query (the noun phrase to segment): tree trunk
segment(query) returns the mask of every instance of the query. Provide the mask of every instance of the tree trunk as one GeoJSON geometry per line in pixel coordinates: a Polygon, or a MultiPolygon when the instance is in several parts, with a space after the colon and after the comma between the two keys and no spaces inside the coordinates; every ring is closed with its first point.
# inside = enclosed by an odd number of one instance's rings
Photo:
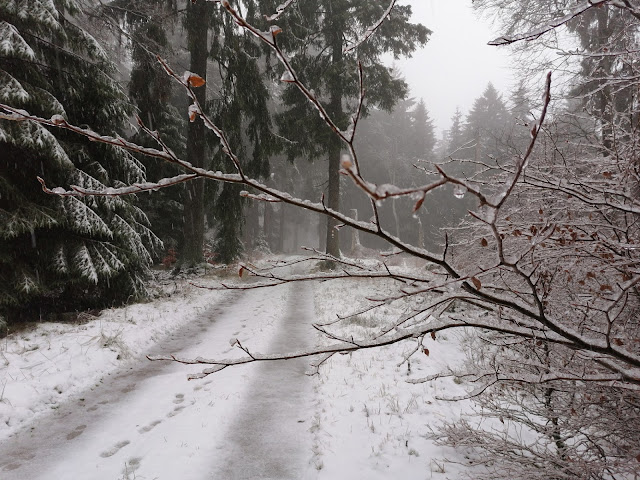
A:
{"type": "MultiPolygon", "coordinates": [[[[334,121],[340,126],[344,115],[342,108],[343,88],[343,78],[341,70],[343,58],[343,50],[342,39],[345,27],[344,13],[346,9],[342,8],[334,2],[330,2],[330,13],[331,17],[330,30],[328,37],[332,52],[332,66],[331,77],[329,81],[330,99],[328,111],[334,121]]],[[[328,150],[328,161],[329,165],[328,180],[328,198],[326,204],[332,210],[338,211],[340,207],[340,180],[341,140],[334,134],[329,141],[328,150]]],[[[326,253],[336,257],[340,257],[339,231],[335,228],[339,222],[331,217],[327,217],[326,246],[326,253]]]]}
{"type": "Polygon", "coordinates": [[[243,237],[245,246],[248,250],[252,250],[256,248],[260,231],[259,218],[260,213],[259,210],[258,202],[254,200],[249,200],[245,203],[244,214],[246,221],[243,237]]]}
{"type": "Polygon", "coordinates": [[[285,229],[286,225],[285,224],[287,211],[285,203],[279,203],[280,211],[279,231],[278,248],[279,253],[285,253],[285,229]]]}
{"type": "Polygon", "coordinates": [[[424,235],[423,224],[421,219],[420,216],[416,216],[417,222],[417,244],[420,248],[424,248],[425,246],[424,235]]]}
{"type": "MultiPolygon", "coordinates": [[[[329,152],[329,178],[327,207],[333,210],[338,211],[340,207],[340,184],[339,171],[341,147],[339,138],[337,142],[332,139],[329,152]]],[[[326,240],[326,253],[337,258],[340,256],[339,230],[335,228],[338,224],[337,220],[329,216],[327,217],[326,240]]]]}
{"type": "Polygon", "coordinates": [[[317,218],[317,224],[318,240],[318,248],[320,251],[325,250],[326,246],[326,229],[327,223],[324,215],[318,213],[317,218]]]}
{"type": "MultiPolygon", "coordinates": [[[[602,132],[603,156],[609,156],[614,146],[614,135],[613,126],[615,105],[613,101],[611,87],[607,85],[603,85],[599,90],[597,94],[599,97],[599,106],[601,118],[602,132]]],[[[598,23],[598,36],[601,43],[604,44],[612,37],[613,33],[609,26],[609,8],[597,9],[596,16],[598,23]]],[[[613,67],[611,57],[604,56],[601,61],[601,67],[605,75],[613,75],[613,67]]]]}
{"type": "MultiPolygon", "coordinates": [[[[352,254],[356,252],[360,246],[359,230],[351,228],[351,233],[352,231],[351,252],[352,254]]],[[[357,222],[358,218],[358,210],[356,209],[351,209],[351,215],[357,222]]]]}
{"type": "MultiPolygon", "coordinates": [[[[181,254],[181,265],[186,266],[192,266],[203,262],[204,232],[204,179],[199,179],[187,183],[184,192],[184,242],[181,254]]],[[[208,51],[208,43],[207,38],[209,14],[208,2],[204,1],[195,2],[187,2],[187,22],[188,44],[190,55],[190,71],[199,75],[206,80],[206,74],[208,51]]],[[[204,167],[206,146],[204,123],[199,119],[188,124],[187,137],[187,150],[186,157],[188,162],[197,167],[204,167]]],[[[197,99],[203,107],[206,101],[206,85],[194,89],[197,99]]]]}
{"type": "Polygon", "coordinates": [[[267,243],[269,250],[273,251],[276,250],[273,240],[273,220],[274,214],[272,205],[269,203],[264,203],[263,228],[263,234],[264,238],[267,243]]]}

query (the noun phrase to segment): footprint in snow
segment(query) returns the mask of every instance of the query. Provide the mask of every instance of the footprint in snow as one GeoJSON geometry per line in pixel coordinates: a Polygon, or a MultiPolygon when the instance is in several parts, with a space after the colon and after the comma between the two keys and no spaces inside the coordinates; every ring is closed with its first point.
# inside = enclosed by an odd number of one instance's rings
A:
{"type": "Polygon", "coordinates": [[[110,457],[114,455],[121,449],[131,443],[130,442],[129,440],[125,440],[115,444],[114,446],[100,454],[100,457],[105,458],[106,458],[110,457]]]}
{"type": "Polygon", "coordinates": [[[142,457],[133,457],[125,462],[125,467],[122,472],[124,478],[129,478],[129,475],[133,473],[140,468],[142,457]]]}
{"type": "Polygon", "coordinates": [[[175,404],[179,404],[184,402],[184,394],[176,394],[173,403],[175,404]]]}
{"type": "Polygon", "coordinates": [[[129,384],[121,390],[121,393],[125,393],[125,394],[130,392],[134,390],[135,388],[135,384],[129,384]]]}
{"type": "Polygon", "coordinates": [[[173,411],[168,413],[166,417],[170,418],[176,415],[182,411],[185,407],[186,406],[179,405],[181,406],[176,406],[173,411]]]}
{"type": "Polygon", "coordinates": [[[142,434],[146,433],[153,429],[156,426],[161,423],[161,420],[156,420],[147,425],[138,429],[138,432],[142,434]]]}
{"type": "Polygon", "coordinates": [[[81,425],[77,427],[65,437],[67,440],[71,440],[81,435],[86,428],[86,425],[81,425]]]}

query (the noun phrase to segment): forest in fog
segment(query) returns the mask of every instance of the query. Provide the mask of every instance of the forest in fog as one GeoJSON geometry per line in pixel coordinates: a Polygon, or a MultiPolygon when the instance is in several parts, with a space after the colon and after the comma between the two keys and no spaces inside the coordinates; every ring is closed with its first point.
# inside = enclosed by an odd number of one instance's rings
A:
{"type": "MultiPolygon", "coordinates": [[[[196,91],[207,113],[221,125],[248,173],[292,194],[316,202],[324,195],[346,212],[359,211],[360,220],[371,215],[368,201],[351,182],[337,176],[337,168],[327,177],[327,156],[340,157],[318,118],[286,82],[279,82],[277,61],[214,5],[191,5],[174,2],[115,1],[101,6],[71,2],[60,7],[37,1],[32,8],[13,2],[3,2],[3,103],[45,116],[61,115],[64,120],[103,134],[116,134],[150,148],[159,142],[145,130],[156,132],[163,145],[192,164],[213,170],[227,170],[230,166],[214,133],[191,123],[183,112],[189,105],[183,89],[166,74],[156,55],[163,57],[169,65],[190,69],[208,80],[206,86],[196,91]]],[[[151,195],[113,199],[46,198],[36,180],[37,176],[56,186],[75,185],[91,188],[157,180],[180,173],[180,167],[112,146],[91,145],[76,135],[54,131],[32,123],[12,124],[3,120],[2,219],[2,307],[8,317],[97,306],[143,296],[145,270],[154,263],[189,268],[202,262],[231,263],[250,251],[295,253],[303,246],[325,250],[330,237],[330,254],[337,255],[337,232],[318,216],[277,204],[240,197],[240,187],[209,182],[173,186],[151,195]],[[26,154],[29,162],[17,161],[26,154]]],[[[453,174],[471,175],[478,169],[458,160],[478,161],[524,150],[528,140],[526,125],[532,109],[523,85],[503,96],[490,83],[472,105],[458,107],[447,131],[436,131],[424,99],[410,97],[402,72],[381,60],[382,54],[409,55],[428,40],[428,28],[410,23],[409,7],[397,7],[406,32],[396,39],[395,24],[382,25],[377,34],[383,41],[364,50],[371,80],[356,145],[371,180],[378,184],[415,185],[428,180],[432,162],[446,163],[453,174]]],[[[382,5],[345,4],[345,12],[358,10],[358,23],[331,24],[318,13],[318,6],[313,2],[297,6],[295,13],[325,37],[288,45],[315,90],[325,92],[329,100],[341,96],[342,123],[356,98],[354,70],[342,78],[328,71],[333,64],[355,65],[352,58],[337,59],[321,45],[334,30],[354,36],[380,13],[382,5]]],[[[457,226],[473,202],[455,195],[452,186],[445,186],[414,214],[410,197],[394,199],[380,207],[381,222],[396,236],[421,246],[435,247],[443,243],[443,228],[457,226]]],[[[246,17],[259,19],[269,2],[246,2],[246,17]]],[[[339,250],[351,254],[354,232],[346,228],[340,236],[339,250]]],[[[363,247],[384,250],[385,244],[366,234],[360,240],[363,247]]]]}
{"type": "MultiPolygon", "coordinates": [[[[188,275],[207,265],[233,265],[259,282],[256,288],[306,280],[381,279],[396,286],[385,296],[364,296],[373,304],[344,318],[400,304],[402,313],[390,320],[381,314],[375,332],[353,339],[315,325],[332,343],[274,357],[252,355],[237,341],[230,344],[248,355],[241,359],[185,361],[168,356],[155,359],[210,364],[197,379],[238,364],[306,356],[317,358],[316,369],[335,354],[371,349],[406,341],[416,345],[408,355],[430,355],[423,343],[445,330],[475,327],[464,369],[409,381],[424,382],[450,375],[474,385],[465,398],[474,398],[482,412],[481,421],[448,423],[435,435],[442,444],[469,449],[468,462],[484,466],[473,478],[637,479],[640,463],[640,389],[639,147],[640,3],[634,0],[474,0],[473,9],[499,32],[490,44],[510,51],[517,83],[502,93],[489,83],[471,105],[457,105],[455,93],[449,96],[454,114],[443,131],[436,130],[427,98],[412,98],[404,73],[393,63],[427,46],[433,27],[414,22],[410,2],[383,0],[313,0],[162,1],[0,0],[0,330],[32,319],[56,319],[59,313],[118,305],[146,298],[149,275],[155,268],[188,275]],[[254,268],[247,259],[260,255],[301,253],[302,246],[318,265],[303,275],[280,275],[254,268]],[[400,264],[414,267],[412,273],[393,269],[400,264]]],[[[424,73],[446,75],[445,68],[424,73]]]]}

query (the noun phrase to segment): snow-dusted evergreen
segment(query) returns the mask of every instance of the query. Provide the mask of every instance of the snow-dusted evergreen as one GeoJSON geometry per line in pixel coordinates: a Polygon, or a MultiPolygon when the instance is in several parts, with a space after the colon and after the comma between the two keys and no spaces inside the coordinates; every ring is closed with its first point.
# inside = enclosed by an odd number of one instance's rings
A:
{"type": "MultiPolygon", "coordinates": [[[[37,180],[37,176],[60,185],[76,185],[96,189],[144,180],[144,169],[131,154],[117,147],[94,144],[81,137],[59,129],[51,130],[37,123],[0,121],[0,310],[15,318],[20,312],[37,310],[41,313],[60,308],[78,308],[136,297],[143,293],[142,279],[160,242],[150,230],[145,214],[136,207],[132,198],[61,198],[44,194],[37,180]]],[[[79,11],[76,1],[25,0],[0,2],[0,101],[60,122],[64,120],[100,131],[115,134],[126,125],[129,112],[125,96],[111,76],[113,68],[104,52],[93,37],[77,25],[75,17],[79,11]]]]}

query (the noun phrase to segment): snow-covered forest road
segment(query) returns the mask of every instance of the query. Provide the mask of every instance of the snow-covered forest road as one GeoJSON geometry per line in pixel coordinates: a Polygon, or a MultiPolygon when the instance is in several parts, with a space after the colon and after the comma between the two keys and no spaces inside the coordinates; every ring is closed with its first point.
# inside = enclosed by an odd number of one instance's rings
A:
{"type": "Polygon", "coordinates": [[[48,479],[64,480],[89,479],[302,479],[310,476],[311,436],[309,429],[312,416],[311,379],[304,374],[308,361],[301,360],[227,369],[203,380],[187,381],[187,374],[198,372],[199,368],[163,362],[150,362],[144,359],[144,354],[173,353],[188,357],[239,354],[230,345],[230,339],[236,337],[244,344],[262,352],[274,352],[302,346],[312,323],[313,300],[309,286],[298,284],[266,289],[227,292],[218,303],[210,307],[149,351],[134,352],[139,361],[115,372],[90,389],[72,397],[0,443],[0,476],[3,480],[48,479]]]}

